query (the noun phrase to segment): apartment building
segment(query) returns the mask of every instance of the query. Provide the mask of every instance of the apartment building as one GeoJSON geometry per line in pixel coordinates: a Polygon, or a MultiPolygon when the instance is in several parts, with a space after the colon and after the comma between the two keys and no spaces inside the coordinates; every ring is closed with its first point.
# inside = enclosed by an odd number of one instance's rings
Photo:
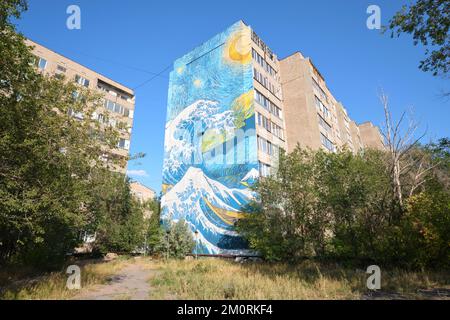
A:
{"type": "MultiPolygon", "coordinates": [[[[94,117],[104,125],[112,126],[118,128],[120,135],[120,139],[116,149],[105,148],[105,153],[104,157],[105,161],[114,158],[118,160],[118,165],[111,168],[125,174],[127,166],[127,161],[129,153],[135,106],[135,96],[133,90],[88,68],[33,41],[27,39],[27,44],[33,47],[33,53],[36,57],[35,63],[37,68],[45,74],[57,77],[63,77],[68,81],[73,81],[83,87],[95,90],[103,95],[104,99],[104,104],[95,111],[94,117]]],[[[82,118],[84,114],[73,114],[74,117],[82,118]]]]}
{"type": "Polygon", "coordinates": [[[197,242],[195,253],[214,255],[252,255],[234,228],[235,223],[247,213],[248,204],[253,200],[255,195],[250,187],[259,177],[271,175],[277,168],[280,150],[291,151],[298,145],[316,150],[321,149],[332,152],[347,148],[356,153],[364,149],[365,130],[363,135],[358,125],[350,119],[344,106],[336,100],[328,88],[322,75],[309,58],[305,58],[299,52],[280,60],[265,42],[243,21],[239,21],[209,40],[198,46],[174,62],[173,70],[170,74],[164,150],[163,179],[161,206],[161,218],[165,225],[184,219],[193,233],[197,242]]]}
{"type": "Polygon", "coordinates": [[[359,127],[363,143],[364,143],[364,148],[369,148],[381,150],[385,149],[384,140],[384,139],[378,128],[379,127],[374,126],[371,122],[365,122],[361,124],[360,123],[359,127]]]}
{"type": "Polygon", "coordinates": [[[276,55],[259,37],[255,31],[251,30],[251,42],[253,73],[254,107],[256,123],[257,147],[257,154],[260,176],[268,176],[277,165],[279,153],[281,149],[286,150],[285,119],[283,101],[283,93],[281,85],[280,64],[276,55]]]}
{"type": "MultiPolygon", "coordinates": [[[[328,88],[324,78],[310,58],[305,58],[301,53],[297,52],[280,61],[282,91],[284,99],[284,109],[286,128],[287,151],[290,152],[298,145],[316,150],[321,149],[331,152],[347,149],[355,153],[362,151],[365,147],[364,140],[367,135],[362,135],[360,126],[350,118],[346,109],[332,94],[328,88]]],[[[371,124],[372,131],[378,131],[377,127],[371,124]]],[[[384,144],[380,144],[376,148],[382,149],[384,144]]],[[[374,144],[365,144],[369,147],[376,147],[374,144]]]]}
{"type": "Polygon", "coordinates": [[[140,202],[142,203],[146,202],[150,200],[154,200],[156,197],[156,192],[152,189],[136,181],[134,181],[130,183],[130,188],[131,192],[136,199],[140,202]]]}

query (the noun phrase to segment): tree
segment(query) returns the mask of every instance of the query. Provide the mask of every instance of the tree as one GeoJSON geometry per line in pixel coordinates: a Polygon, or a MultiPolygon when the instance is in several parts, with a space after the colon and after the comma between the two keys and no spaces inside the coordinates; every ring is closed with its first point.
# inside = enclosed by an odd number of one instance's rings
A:
{"type": "Polygon", "coordinates": [[[414,265],[420,267],[432,266],[433,267],[444,267],[448,269],[450,266],[450,253],[449,249],[450,237],[450,195],[448,190],[429,190],[420,193],[409,198],[407,204],[407,218],[405,222],[405,233],[409,243],[409,259],[413,260],[414,265]]]}
{"type": "Polygon", "coordinates": [[[162,233],[159,243],[157,246],[157,251],[161,254],[167,259],[172,258],[180,259],[185,257],[185,256],[193,251],[195,244],[192,233],[184,220],[180,220],[176,223],[168,222],[168,225],[162,233]]]}
{"type": "Polygon", "coordinates": [[[27,10],[27,2],[24,0],[3,0],[0,4],[0,29],[3,30],[8,29],[6,28],[11,28],[10,17],[12,17],[19,18],[22,12],[27,10]]]}
{"type": "MultiPolygon", "coordinates": [[[[335,153],[297,149],[289,154],[281,156],[277,173],[269,177],[261,178],[254,189],[260,196],[252,206],[255,212],[238,221],[237,230],[248,241],[249,246],[268,260],[294,262],[304,258],[333,258],[342,262],[355,262],[359,264],[375,263],[400,267],[426,267],[446,265],[448,258],[448,226],[450,198],[446,184],[448,180],[448,162],[444,165],[443,159],[449,159],[444,140],[439,144],[426,146],[416,145],[410,151],[412,157],[432,164],[439,163],[423,175],[422,184],[415,189],[412,195],[405,193],[403,199],[405,205],[399,206],[395,186],[392,182],[392,165],[389,151],[367,150],[357,155],[345,150],[335,153]]],[[[409,188],[416,183],[415,177],[423,162],[411,161],[410,175],[402,175],[400,185],[405,188],[409,188]]]]}
{"type": "Polygon", "coordinates": [[[156,199],[148,202],[144,204],[145,208],[151,211],[152,213],[148,221],[146,233],[146,249],[150,254],[154,254],[158,252],[158,247],[164,235],[164,230],[160,222],[160,202],[156,199]]]}
{"type": "Polygon", "coordinates": [[[92,206],[93,175],[104,168],[105,164],[101,159],[105,152],[105,145],[112,148],[117,144],[118,133],[115,129],[101,125],[91,117],[94,111],[101,103],[99,96],[75,84],[42,75],[34,68],[34,57],[24,41],[23,36],[17,33],[9,20],[10,15],[18,18],[27,5],[25,1],[6,0],[0,3],[0,104],[2,108],[2,115],[0,119],[0,263],[16,261],[43,267],[54,267],[61,263],[65,257],[80,241],[79,235],[91,222],[95,221],[93,212],[89,210],[92,206]],[[76,119],[73,114],[83,115],[81,119],[76,119]]]}
{"type": "Polygon", "coordinates": [[[92,234],[96,233],[96,239],[94,243],[94,251],[104,254],[108,252],[127,253],[131,253],[141,248],[144,244],[144,221],[143,208],[139,202],[133,198],[130,192],[129,180],[124,175],[102,168],[94,171],[91,181],[90,201],[87,205],[88,210],[92,216],[91,222],[89,224],[89,230],[92,234]]]}
{"type": "Polygon", "coordinates": [[[251,248],[262,254],[266,259],[278,261],[283,260],[294,261],[306,257],[310,257],[324,252],[326,244],[326,230],[330,222],[328,212],[324,210],[319,210],[320,204],[319,195],[321,184],[317,179],[322,166],[325,161],[325,154],[306,150],[302,150],[298,147],[290,154],[281,154],[277,173],[272,176],[260,179],[254,189],[259,194],[258,201],[253,204],[251,208],[253,212],[237,223],[237,231],[247,240],[251,248]]]}
{"type": "Polygon", "coordinates": [[[416,133],[418,125],[413,119],[409,119],[406,129],[403,128],[406,115],[405,111],[398,121],[394,123],[390,110],[388,96],[381,92],[380,99],[384,109],[385,119],[385,127],[383,134],[386,143],[389,169],[394,193],[401,208],[404,204],[404,195],[411,196],[427,181],[428,173],[432,170],[435,165],[430,162],[429,154],[419,147],[419,143],[425,134],[417,136],[416,133]]]}
{"type": "Polygon", "coordinates": [[[419,68],[426,72],[429,71],[436,75],[441,74],[446,76],[450,68],[450,38],[449,34],[450,20],[450,2],[446,0],[418,0],[410,6],[403,6],[401,10],[394,15],[389,24],[388,28],[392,31],[391,37],[398,36],[402,33],[408,33],[413,35],[414,45],[420,43],[426,47],[426,52],[427,58],[420,62],[419,68]]]}

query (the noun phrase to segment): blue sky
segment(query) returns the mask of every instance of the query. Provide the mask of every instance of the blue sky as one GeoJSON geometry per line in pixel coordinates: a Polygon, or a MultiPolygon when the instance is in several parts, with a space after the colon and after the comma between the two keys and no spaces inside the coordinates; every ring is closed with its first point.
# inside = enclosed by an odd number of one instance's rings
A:
{"type": "Polygon", "coordinates": [[[112,0],[29,0],[29,9],[17,23],[19,29],[25,36],[125,85],[136,89],[136,108],[131,147],[131,153],[144,152],[148,155],[139,161],[130,162],[129,170],[139,170],[143,175],[131,177],[160,192],[169,69],[144,85],[140,85],[171,65],[173,61],[240,19],[248,23],[281,59],[297,50],[311,58],[323,75],[335,97],[344,104],[352,118],[358,123],[370,120],[376,124],[382,124],[383,112],[377,97],[377,90],[382,87],[390,97],[393,116],[397,117],[406,109],[413,107],[414,116],[427,131],[426,141],[449,135],[450,101],[439,96],[442,90],[450,90],[448,81],[420,71],[418,65],[424,54],[423,48],[413,46],[411,37],[407,35],[394,39],[366,27],[367,7],[372,4],[380,5],[383,25],[406,1],[325,0],[305,1],[291,0],[265,1],[235,0],[223,1],[201,0],[184,1],[112,0]],[[66,28],[66,8],[73,3],[81,7],[82,30],[70,30],[66,28]]]}

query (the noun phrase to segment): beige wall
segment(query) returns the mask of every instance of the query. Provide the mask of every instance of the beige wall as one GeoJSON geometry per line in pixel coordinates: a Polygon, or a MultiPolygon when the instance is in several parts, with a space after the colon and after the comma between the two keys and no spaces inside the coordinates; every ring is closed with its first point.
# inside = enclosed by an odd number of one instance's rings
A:
{"type": "Polygon", "coordinates": [[[285,130],[287,142],[287,152],[293,151],[298,144],[304,148],[308,147],[313,149],[317,149],[321,147],[319,131],[317,120],[317,112],[312,99],[313,94],[310,82],[309,71],[300,53],[295,54],[281,61],[280,66],[284,99],[284,114],[286,126],[285,130]]]}
{"type": "MultiPolygon", "coordinates": [[[[277,56],[273,53],[273,60],[268,55],[267,50],[271,50],[269,49],[263,50],[256,42],[252,41],[251,46],[275,71],[277,75],[271,75],[255,60],[253,60],[253,69],[264,76],[275,88],[272,92],[258,80],[254,77],[253,83],[254,88],[283,111],[283,98],[280,80],[280,68],[277,56]]],[[[285,116],[283,113],[281,117],[279,117],[273,114],[261,105],[255,100],[255,113],[256,135],[272,143],[273,146],[286,150],[285,125],[285,116]],[[281,138],[267,130],[258,124],[258,114],[260,114],[283,130],[284,138],[281,138]]],[[[263,163],[270,166],[272,170],[276,170],[278,163],[278,154],[269,155],[258,148],[258,160],[263,163]]]]}
{"type": "Polygon", "coordinates": [[[340,111],[338,103],[328,89],[322,76],[310,59],[304,57],[298,52],[280,61],[282,85],[284,100],[288,152],[290,152],[295,148],[297,144],[304,148],[310,148],[314,150],[322,149],[327,150],[322,141],[324,136],[331,142],[335,149],[339,148],[342,144],[338,117],[340,111]],[[322,105],[318,107],[316,101],[316,97],[320,100],[322,105]],[[317,87],[313,84],[317,82],[317,87]]]}
{"type": "Polygon", "coordinates": [[[340,129],[340,142],[341,140],[340,148],[341,150],[346,149],[351,150],[349,151],[355,152],[356,150],[354,144],[350,125],[351,121],[345,108],[341,103],[338,103],[337,108],[338,112],[337,112],[339,131],[340,129]]]}
{"type": "Polygon", "coordinates": [[[97,114],[107,115],[108,118],[118,123],[120,122],[126,124],[127,128],[119,131],[121,138],[127,141],[128,148],[117,148],[112,150],[105,148],[105,152],[112,157],[117,157],[122,160],[120,166],[116,166],[112,169],[124,173],[126,172],[127,162],[126,160],[129,154],[129,145],[131,142],[131,136],[133,124],[135,104],[135,98],[133,90],[92,70],[43,46],[28,39],[27,44],[33,47],[32,51],[36,57],[45,59],[47,62],[44,69],[40,69],[44,74],[51,75],[63,75],[67,81],[75,81],[76,74],[90,81],[87,88],[100,92],[106,99],[119,104],[131,111],[129,116],[108,111],[103,105],[96,110],[97,114]],[[109,89],[105,90],[105,83],[109,89]]]}
{"type": "Polygon", "coordinates": [[[131,182],[130,185],[131,193],[141,202],[146,202],[146,201],[155,199],[156,195],[155,191],[137,182],[131,182]]]}
{"type": "Polygon", "coordinates": [[[288,153],[292,151],[298,143],[303,148],[307,147],[316,150],[321,148],[325,150],[321,138],[321,134],[327,137],[334,145],[337,150],[347,149],[355,153],[362,151],[366,147],[383,149],[382,139],[378,129],[370,123],[359,126],[350,118],[345,107],[333,96],[327,86],[323,77],[309,58],[304,57],[298,52],[280,61],[281,78],[284,103],[285,127],[288,153]],[[318,97],[322,104],[328,111],[323,113],[324,107],[316,107],[316,97],[318,97]],[[320,118],[321,118],[329,125],[325,131],[320,118]],[[318,86],[314,85],[314,80],[317,82],[318,86]]]}
{"type": "Polygon", "coordinates": [[[360,132],[361,134],[361,138],[365,148],[369,148],[379,150],[385,150],[384,140],[382,136],[378,127],[374,125],[370,122],[366,122],[359,125],[360,132]]]}
{"type": "Polygon", "coordinates": [[[364,145],[363,145],[361,137],[359,128],[355,121],[351,120],[350,123],[350,131],[353,143],[354,149],[353,153],[354,152],[357,153],[363,151],[364,149],[364,145]]]}

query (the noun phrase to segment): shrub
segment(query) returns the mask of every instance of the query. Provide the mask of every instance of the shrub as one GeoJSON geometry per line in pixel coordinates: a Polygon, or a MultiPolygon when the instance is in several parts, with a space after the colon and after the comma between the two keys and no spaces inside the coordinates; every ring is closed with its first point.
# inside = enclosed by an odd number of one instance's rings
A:
{"type": "Polygon", "coordinates": [[[165,258],[174,258],[179,259],[184,258],[188,254],[192,252],[195,246],[195,241],[194,241],[192,233],[187,225],[184,220],[180,220],[175,223],[169,223],[165,231],[160,239],[157,249],[165,258]]]}
{"type": "Polygon", "coordinates": [[[130,190],[129,179],[120,174],[102,170],[95,177],[96,182],[95,187],[92,191],[93,195],[93,199],[89,206],[89,210],[94,214],[93,229],[97,236],[94,245],[94,250],[103,254],[108,252],[127,253],[131,253],[139,249],[143,246],[145,229],[143,210],[140,204],[131,195],[130,190]]]}
{"type": "Polygon", "coordinates": [[[408,250],[411,254],[412,266],[419,267],[431,266],[436,267],[450,267],[450,198],[448,193],[443,191],[431,193],[425,192],[413,196],[408,200],[407,209],[407,215],[405,218],[405,228],[408,232],[409,239],[408,244],[408,250]]]}
{"type": "MultiPolygon", "coordinates": [[[[280,157],[278,173],[260,180],[255,187],[260,199],[252,205],[255,213],[238,222],[237,229],[248,242],[251,248],[257,251],[268,260],[293,262],[306,257],[331,258],[350,263],[365,265],[371,263],[411,268],[419,268],[439,266],[448,266],[450,259],[449,253],[450,237],[450,198],[447,186],[448,178],[448,149],[433,151],[434,157],[439,159],[439,165],[424,178],[426,182],[405,199],[406,206],[401,206],[395,196],[385,155],[382,151],[367,150],[356,155],[346,151],[333,153],[296,149],[291,153],[280,157]]],[[[426,154],[427,148],[417,146],[414,150],[415,154],[422,152],[426,154]]],[[[405,176],[404,186],[412,179],[405,176]]]]}

